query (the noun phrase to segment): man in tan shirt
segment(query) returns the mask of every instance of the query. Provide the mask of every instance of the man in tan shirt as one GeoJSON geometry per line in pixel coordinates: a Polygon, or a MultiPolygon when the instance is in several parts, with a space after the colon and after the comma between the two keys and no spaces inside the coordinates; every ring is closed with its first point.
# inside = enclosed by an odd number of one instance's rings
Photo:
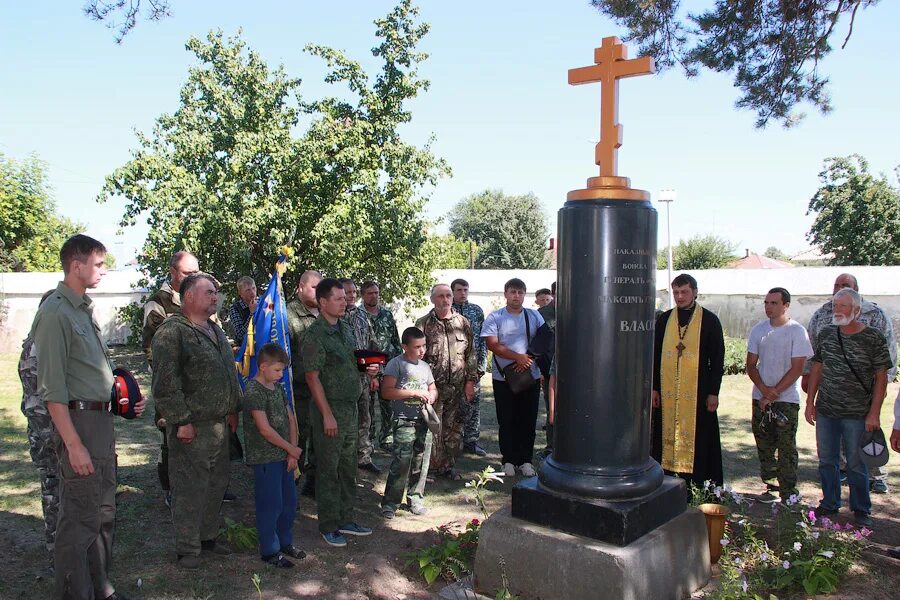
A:
{"type": "MultiPolygon", "coordinates": [[[[105,260],[106,248],[98,241],[80,234],[68,239],[59,251],[65,278],[39,309],[32,327],[38,359],[38,385],[59,436],[60,504],[54,559],[56,583],[54,598],[124,600],[125,596],[116,592],[108,579],[115,515],[116,462],[114,429],[109,404],[113,382],[112,365],[93,314],[93,304],[85,291],[97,287],[106,272],[105,260]]],[[[138,417],[144,410],[143,400],[134,407],[138,417]]]]}

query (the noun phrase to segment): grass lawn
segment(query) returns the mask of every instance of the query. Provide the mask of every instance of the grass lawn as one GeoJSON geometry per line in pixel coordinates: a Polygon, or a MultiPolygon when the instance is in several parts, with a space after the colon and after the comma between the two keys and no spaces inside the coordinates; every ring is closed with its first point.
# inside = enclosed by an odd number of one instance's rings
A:
{"type": "MultiPolygon", "coordinates": [[[[412,567],[405,566],[405,553],[435,541],[434,527],[452,521],[460,524],[480,515],[462,482],[439,481],[427,489],[428,514],[419,517],[403,512],[390,523],[378,517],[378,504],[386,476],[361,475],[358,481],[358,521],[375,528],[375,535],[351,540],[347,549],[328,548],[318,536],[313,501],[302,497],[295,525],[295,543],[309,553],[294,570],[274,570],[261,563],[253,550],[222,558],[205,559],[201,571],[185,573],[174,567],[173,533],[168,511],[162,501],[156,471],[159,434],[146,417],[131,423],[117,419],[119,492],[112,582],[124,593],[150,599],[257,598],[251,577],[259,573],[263,598],[338,598],[342,600],[370,598],[432,598],[440,584],[427,588],[412,567]]],[[[28,453],[25,420],[19,410],[21,391],[16,371],[17,355],[0,354],[0,535],[5,542],[0,551],[0,599],[49,597],[51,586],[44,546],[38,481],[28,453]]],[[[728,376],[719,402],[726,478],[736,489],[753,495],[761,491],[754,443],[749,424],[750,381],[744,376],[728,376]]],[[[892,598],[900,580],[889,574],[894,562],[877,557],[877,549],[886,545],[900,545],[900,503],[895,494],[874,496],[876,524],[873,540],[877,545],[847,582],[841,597],[892,598]]],[[[486,459],[461,458],[458,465],[467,480],[489,463],[496,467],[499,460],[495,418],[489,380],[485,378],[482,443],[490,453],[486,459]]],[[[252,474],[245,466],[233,464],[231,489],[238,497],[238,502],[223,505],[223,514],[246,525],[254,526],[252,474]]],[[[813,505],[818,501],[814,429],[802,422],[799,433],[801,490],[813,505]]],[[[136,373],[145,389],[149,389],[148,374],[141,355],[124,352],[116,359],[136,373]]],[[[489,491],[487,500],[492,511],[508,502],[513,480],[489,491]]],[[[883,413],[882,426],[889,430],[897,385],[892,383],[883,413]]],[[[374,459],[384,467],[390,459],[380,452],[374,459]]],[[[890,482],[892,490],[900,485],[895,469],[890,482]]],[[[537,446],[543,446],[543,433],[539,431],[537,446]]]]}

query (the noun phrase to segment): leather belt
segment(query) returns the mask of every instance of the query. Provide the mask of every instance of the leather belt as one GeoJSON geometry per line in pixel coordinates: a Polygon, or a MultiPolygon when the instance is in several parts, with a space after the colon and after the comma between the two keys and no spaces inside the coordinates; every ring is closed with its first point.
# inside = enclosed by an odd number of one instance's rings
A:
{"type": "Polygon", "coordinates": [[[108,411],[109,407],[109,402],[91,401],[84,401],[76,400],[74,401],[69,401],[68,406],[70,410],[80,410],[103,411],[108,411]]]}

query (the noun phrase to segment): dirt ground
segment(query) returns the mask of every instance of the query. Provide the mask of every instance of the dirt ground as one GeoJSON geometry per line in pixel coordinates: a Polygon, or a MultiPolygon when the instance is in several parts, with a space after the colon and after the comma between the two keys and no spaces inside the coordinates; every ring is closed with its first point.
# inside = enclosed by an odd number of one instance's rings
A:
{"type": "MultiPolygon", "coordinates": [[[[119,489],[112,582],[125,594],[146,599],[265,599],[300,598],[401,600],[433,598],[444,584],[439,581],[429,588],[407,562],[406,553],[436,541],[435,527],[453,521],[461,526],[471,518],[482,517],[463,484],[487,465],[499,463],[495,418],[489,381],[485,378],[482,443],[490,453],[485,459],[461,458],[458,467],[465,473],[463,482],[438,481],[426,490],[429,513],[420,517],[404,511],[387,523],[379,517],[378,506],[386,477],[361,472],[358,481],[358,521],[375,529],[373,536],[351,539],[346,549],[329,548],[318,536],[314,501],[301,497],[295,528],[295,544],[306,550],[309,556],[291,570],[273,570],[260,561],[255,551],[249,550],[226,557],[205,558],[201,570],[187,573],[175,568],[171,520],[159,491],[156,469],[159,436],[148,418],[133,422],[118,421],[119,489]],[[251,579],[255,573],[261,577],[259,594],[251,579]]],[[[16,356],[4,355],[0,357],[0,540],[0,599],[49,598],[51,583],[44,546],[37,477],[28,457],[24,417],[17,411],[21,392],[14,372],[16,356]]],[[[894,493],[873,496],[875,525],[871,548],[864,553],[862,561],[833,598],[897,598],[900,581],[899,563],[882,554],[888,546],[900,546],[900,498],[894,493]]],[[[745,376],[726,377],[720,411],[726,478],[738,490],[752,496],[761,491],[756,471],[758,466],[746,411],[750,385],[745,376]]],[[[239,501],[223,505],[223,515],[249,526],[254,526],[252,474],[247,467],[233,463],[231,489],[239,501]]],[[[801,491],[812,505],[819,501],[812,429],[802,425],[798,440],[801,451],[801,491]]],[[[493,511],[508,502],[513,480],[488,492],[488,508],[493,511]]],[[[148,390],[147,372],[140,355],[123,353],[116,359],[134,370],[148,390]]],[[[890,401],[884,410],[883,427],[890,428],[890,401]]],[[[386,467],[390,457],[377,452],[375,462],[386,467]]],[[[890,481],[892,490],[900,489],[896,467],[890,481]]],[[[889,389],[889,399],[896,397],[896,383],[889,389]]],[[[538,431],[538,446],[543,446],[543,432],[538,431]]]]}

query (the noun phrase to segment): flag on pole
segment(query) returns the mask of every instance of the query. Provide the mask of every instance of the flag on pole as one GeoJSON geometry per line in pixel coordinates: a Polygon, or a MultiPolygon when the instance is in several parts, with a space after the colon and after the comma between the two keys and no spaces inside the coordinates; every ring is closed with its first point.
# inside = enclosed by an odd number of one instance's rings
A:
{"type": "Polygon", "coordinates": [[[287,266],[286,261],[292,254],[291,248],[284,246],[275,267],[274,272],[264,295],[260,298],[248,324],[247,333],[241,346],[235,356],[236,364],[242,389],[246,388],[247,383],[254,378],[258,370],[257,355],[262,346],[271,342],[279,344],[288,354],[288,364],[281,381],[287,397],[289,410],[293,411],[292,382],[292,375],[290,367],[290,356],[291,352],[286,304],[282,284],[282,276],[287,266]]]}

